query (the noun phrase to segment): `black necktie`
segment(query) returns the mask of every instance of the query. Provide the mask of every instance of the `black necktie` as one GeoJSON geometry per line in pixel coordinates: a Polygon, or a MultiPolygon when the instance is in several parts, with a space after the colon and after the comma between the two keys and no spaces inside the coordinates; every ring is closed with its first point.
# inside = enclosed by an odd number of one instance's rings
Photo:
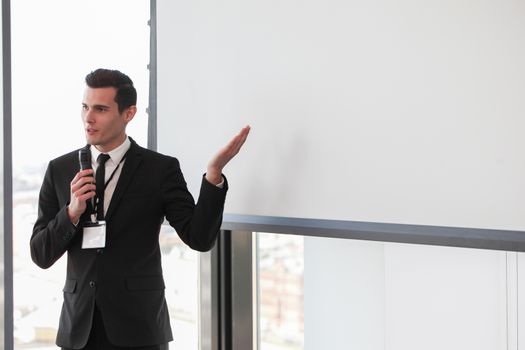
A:
{"type": "Polygon", "coordinates": [[[96,184],[96,202],[97,216],[97,220],[104,220],[104,201],[105,179],[105,164],[108,159],[110,159],[110,155],[101,153],[97,158],[98,167],[97,167],[95,180],[96,184]]]}

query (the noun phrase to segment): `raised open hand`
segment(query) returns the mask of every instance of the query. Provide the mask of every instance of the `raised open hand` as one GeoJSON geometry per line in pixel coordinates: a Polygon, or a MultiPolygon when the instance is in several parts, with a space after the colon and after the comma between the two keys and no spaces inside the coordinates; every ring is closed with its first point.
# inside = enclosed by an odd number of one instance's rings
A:
{"type": "Polygon", "coordinates": [[[250,126],[244,126],[238,134],[227,143],[227,145],[220,149],[210,161],[207,168],[206,178],[209,182],[213,184],[217,184],[221,183],[222,179],[222,171],[228,162],[236,156],[245,142],[247,138],[250,131],[250,126]]]}

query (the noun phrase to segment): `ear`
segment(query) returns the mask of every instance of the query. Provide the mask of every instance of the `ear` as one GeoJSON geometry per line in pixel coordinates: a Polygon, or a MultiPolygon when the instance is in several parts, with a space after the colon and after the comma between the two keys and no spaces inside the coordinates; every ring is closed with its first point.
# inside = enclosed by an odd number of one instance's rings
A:
{"type": "Polygon", "coordinates": [[[136,105],[135,107],[134,105],[129,107],[124,111],[124,118],[126,123],[129,123],[134,117],[137,111],[136,105]]]}

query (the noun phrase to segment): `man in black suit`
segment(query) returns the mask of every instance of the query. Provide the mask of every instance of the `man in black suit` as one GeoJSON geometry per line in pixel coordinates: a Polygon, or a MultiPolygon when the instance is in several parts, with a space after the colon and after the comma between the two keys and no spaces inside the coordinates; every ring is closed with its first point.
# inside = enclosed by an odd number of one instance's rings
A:
{"type": "Polygon", "coordinates": [[[222,215],[228,183],[222,173],[223,168],[239,151],[248,136],[250,128],[246,127],[212,158],[203,179],[197,205],[188,191],[177,159],[141,147],[126,135],[126,127],[136,114],[136,91],[130,78],[119,71],[99,69],[86,76],[86,87],[82,105],[82,116],[87,142],[86,150],[93,160],[90,169],[79,170],[79,149],[50,161],[40,192],[38,216],[30,242],[32,260],[40,267],[48,268],[67,251],[67,269],[57,341],[57,345],[65,349],[129,349],[142,350],[167,349],[172,336],[164,290],[159,243],[158,239],[162,222],[166,219],[188,246],[199,251],[208,251],[214,244],[222,222],[222,215]],[[95,160],[99,158],[103,160],[98,164],[95,160]]]}

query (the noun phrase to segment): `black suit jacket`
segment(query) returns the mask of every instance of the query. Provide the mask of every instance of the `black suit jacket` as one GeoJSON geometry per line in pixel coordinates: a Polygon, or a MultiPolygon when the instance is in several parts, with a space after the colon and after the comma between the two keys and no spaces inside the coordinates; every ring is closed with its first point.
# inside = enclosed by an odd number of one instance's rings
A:
{"type": "MultiPolygon", "coordinates": [[[[40,192],[38,215],[30,242],[32,260],[40,267],[48,268],[67,251],[67,274],[63,294],[64,298],[57,338],[57,346],[77,349],[83,347],[87,341],[91,327],[95,302],[100,309],[109,339],[114,345],[132,347],[167,343],[172,340],[172,336],[164,290],[159,242],[159,231],[165,218],[189,247],[199,251],[207,251],[213,246],[221,226],[227,183],[222,190],[203,179],[197,205],[188,190],[177,159],[139,147],[133,140],[106,214],[106,247],[102,249],[81,249],[82,235],[82,225],[74,226],[70,221],[66,211],[70,198],[70,183],[79,169],[78,160],[78,150],[54,159],[49,163],[40,192]]],[[[84,214],[81,222],[88,217],[84,214]]]]}

